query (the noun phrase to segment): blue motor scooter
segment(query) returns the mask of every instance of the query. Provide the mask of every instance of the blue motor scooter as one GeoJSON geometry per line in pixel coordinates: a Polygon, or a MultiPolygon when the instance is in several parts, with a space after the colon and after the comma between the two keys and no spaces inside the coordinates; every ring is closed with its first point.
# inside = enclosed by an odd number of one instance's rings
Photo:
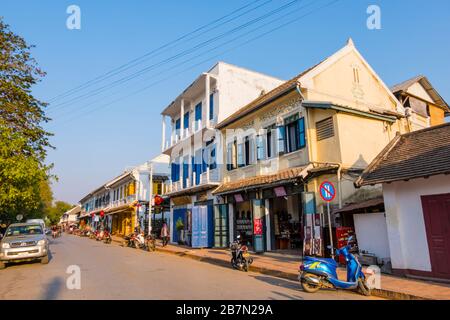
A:
{"type": "Polygon", "coordinates": [[[304,291],[311,293],[317,292],[320,288],[328,288],[352,290],[357,290],[364,295],[369,296],[371,293],[364,274],[362,271],[362,267],[358,260],[351,252],[351,247],[349,243],[352,241],[353,237],[349,237],[347,245],[339,249],[336,249],[336,256],[343,255],[345,258],[347,265],[347,281],[339,280],[336,271],[338,264],[334,259],[327,258],[305,257],[303,263],[300,267],[300,271],[299,280],[304,291]]]}

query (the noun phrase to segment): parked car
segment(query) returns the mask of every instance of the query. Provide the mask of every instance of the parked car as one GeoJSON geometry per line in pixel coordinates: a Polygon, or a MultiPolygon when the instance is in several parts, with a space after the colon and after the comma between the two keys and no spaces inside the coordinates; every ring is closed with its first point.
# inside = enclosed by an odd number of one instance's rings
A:
{"type": "Polygon", "coordinates": [[[11,262],[32,261],[37,260],[44,264],[49,263],[49,243],[43,229],[42,225],[38,223],[16,223],[10,225],[7,229],[0,242],[0,269],[5,268],[6,264],[11,262]]]}

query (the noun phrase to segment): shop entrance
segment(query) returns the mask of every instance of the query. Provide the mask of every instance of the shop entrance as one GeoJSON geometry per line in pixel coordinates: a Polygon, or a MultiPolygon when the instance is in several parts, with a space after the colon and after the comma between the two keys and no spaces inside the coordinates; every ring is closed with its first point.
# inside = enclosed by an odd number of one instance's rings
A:
{"type": "Polygon", "coordinates": [[[276,250],[302,250],[302,226],[301,221],[302,213],[301,198],[299,194],[293,194],[295,195],[277,197],[270,200],[270,204],[272,215],[272,225],[273,227],[272,248],[276,250]]]}
{"type": "Polygon", "coordinates": [[[241,236],[242,242],[246,244],[252,249],[254,245],[253,240],[253,224],[252,201],[244,201],[235,204],[235,234],[241,236]]]}

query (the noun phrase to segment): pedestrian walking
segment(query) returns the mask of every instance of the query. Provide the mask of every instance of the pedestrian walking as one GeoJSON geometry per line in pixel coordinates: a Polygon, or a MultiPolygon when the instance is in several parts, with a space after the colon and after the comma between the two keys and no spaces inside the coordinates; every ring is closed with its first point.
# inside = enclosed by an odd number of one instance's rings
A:
{"type": "Polygon", "coordinates": [[[163,247],[167,245],[169,240],[169,232],[167,224],[164,221],[161,231],[161,236],[163,243],[163,247]]]}

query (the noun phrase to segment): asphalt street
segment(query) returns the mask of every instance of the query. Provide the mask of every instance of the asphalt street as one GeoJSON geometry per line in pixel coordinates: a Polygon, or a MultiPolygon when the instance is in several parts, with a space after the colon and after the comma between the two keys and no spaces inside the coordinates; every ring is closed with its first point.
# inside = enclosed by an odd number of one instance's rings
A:
{"type": "Polygon", "coordinates": [[[59,238],[50,240],[51,259],[48,265],[38,263],[23,263],[11,265],[0,271],[0,300],[7,299],[118,299],[211,300],[247,300],[252,299],[277,300],[344,299],[348,300],[371,299],[352,292],[324,290],[314,294],[303,292],[297,282],[254,273],[247,273],[206,263],[162,253],[152,253],[130,248],[125,248],[113,243],[109,245],[86,238],[64,234],[59,238]],[[71,266],[78,266],[80,271],[80,289],[73,288],[73,273],[67,273],[71,266]],[[67,286],[68,278],[72,288],[67,286]]]}

